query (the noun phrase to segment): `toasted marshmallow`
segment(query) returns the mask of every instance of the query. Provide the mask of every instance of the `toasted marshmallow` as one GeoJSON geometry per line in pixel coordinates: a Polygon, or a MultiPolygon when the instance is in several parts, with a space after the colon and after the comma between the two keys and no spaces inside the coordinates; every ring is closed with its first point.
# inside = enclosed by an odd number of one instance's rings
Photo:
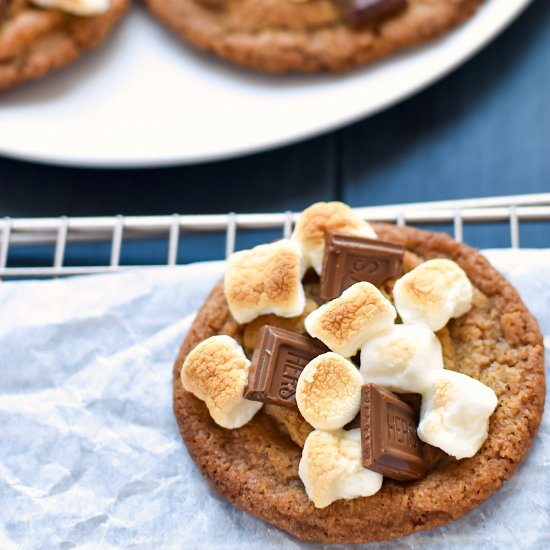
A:
{"type": "Polygon", "coordinates": [[[444,364],[441,345],[438,339],[432,331],[422,326],[396,325],[369,340],[361,349],[361,366],[360,371],[366,383],[374,383],[396,392],[405,392],[422,393],[431,383],[430,375],[434,370],[443,369],[444,364]]]}
{"type": "Polygon", "coordinates": [[[414,324],[426,326],[433,331],[437,331],[446,325],[450,318],[457,318],[470,310],[473,296],[473,287],[466,274],[455,262],[445,259],[434,259],[423,263],[399,279],[395,284],[393,292],[396,309],[405,324],[414,324]]]}
{"type": "Polygon", "coordinates": [[[243,396],[244,389],[247,384],[250,362],[237,342],[229,336],[220,335],[208,338],[193,349],[186,358],[181,369],[181,380],[183,388],[205,402],[212,418],[220,426],[231,429],[240,427],[249,422],[261,407],[262,403],[246,400],[243,396]]]}
{"type": "Polygon", "coordinates": [[[336,500],[371,496],[380,490],[383,479],[382,475],[362,467],[360,429],[355,429],[348,431],[341,430],[331,433],[316,431],[312,432],[306,440],[299,466],[299,475],[305,487],[307,495],[317,508],[325,508],[336,500]]]}
{"type": "Polygon", "coordinates": [[[310,314],[305,320],[305,328],[311,336],[319,339],[333,351],[347,357],[352,357],[366,341],[378,333],[391,327],[396,317],[396,312],[392,305],[375,286],[367,282],[359,282],[344,291],[341,296],[325,304],[310,314]]]}
{"type": "Polygon", "coordinates": [[[287,238],[277,242],[259,246],[232,254],[229,259],[225,279],[225,293],[231,313],[238,323],[244,324],[261,315],[272,313],[282,317],[295,317],[301,315],[305,307],[305,296],[301,280],[303,274],[301,253],[298,246],[287,238]]]}
{"type": "Polygon", "coordinates": [[[110,0],[31,0],[34,5],[45,8],[56,8],[72,14],[81,16],[94,15],[104,13],[110,8],[110,0]]]}
{"type": "Polygon", "coordinates": [[[303,211],[297,221],[292,237],[301,247],[304,257],[306,268],[312,266],[318,274],[321,274],[323,262],[327,232],[335,232],[345,234],[356,235],[371,238],[377,238],[376,234],[370,225],[356,215],[350,207],[340,202],[320,202],[314,204],[303,211]]]}
{"type": "Polygon", "coordinates": [[[435,373],[430,387],[423,392],[420,423],[418,429],[419,438],[423,441],[439,448],[458,459],[469,457],[473,456],[479,450],[488,435],[489,418],[496,408],[497,398],[493,390],[479,381],[464,374],[444,369],[435,373]]]}
{"type": "Polygon", "coordinates": [[[335,353],[329,352],[315,358],[306,365],[299,378],[296,393],[296,399],[299,411],[307,422],[317,429],[330,431],[341,428],[353,420],[359,411],[363,378],[354,364],[335,353]]]}

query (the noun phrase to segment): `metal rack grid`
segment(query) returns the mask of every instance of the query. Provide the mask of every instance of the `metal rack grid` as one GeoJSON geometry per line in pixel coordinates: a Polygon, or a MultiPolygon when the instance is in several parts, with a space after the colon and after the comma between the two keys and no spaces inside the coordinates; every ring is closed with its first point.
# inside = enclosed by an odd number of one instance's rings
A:
{"type": "MultiPolygon", "coordinates": [[[[165,237],[168,244],[168,252],[164,266],[176,266],[181,231],[225,232],[225,256],[234,252],[237,233],[240,229],[267,229],[280,230],[284,236],[289,236],[298,214],[291,212],[264,214],[246,214],[196,215],[84,217],[36,218],[6,218],[0,221],[0,277],[21,278],[61,276],[109,272],[137,268],[120,264],[122,240],[165,237]],[[110,242],[110,264],[101,266],[64,266],[66,246],[68,242],[110,242]],[[10,248],[37,244],[55,244],[52,266],[46,267],[7,267],[10,248]]],[[[432,224],[452,224],[455,240],[463,241],[463,229],[465,224],[508,222],[511,248],[520,248],[520,224],[524,221],[550,221],[550,193],[543,194],[521,195],[449,201],[443,201],[356,208],[357,214],[365,220],[395,223],[399,225],[432,224]]]]}

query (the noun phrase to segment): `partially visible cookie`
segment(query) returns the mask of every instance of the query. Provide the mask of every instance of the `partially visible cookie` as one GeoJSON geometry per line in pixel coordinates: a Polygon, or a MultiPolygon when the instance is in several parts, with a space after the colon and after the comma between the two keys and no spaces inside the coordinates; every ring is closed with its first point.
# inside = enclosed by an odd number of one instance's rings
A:
{"type": "Polygon", "coordinates": [[[344,71],[437,38],[472,16],[484,0],[409,0],[405,2],[386,0],[382,2],[345,0],[145,0],[154,15],[182,37],[200,48],[240,65],[272,73],[296,72],[344,71]],[[386,4],[390,10],[378,9],[383,17],[360,17],[361,26],[355,24],[356,17],[365,4],[386,4]]]}
{"type": "Polygon", "coordinates": [[[76,15],[59,9],[41,8],[27,0],[0,0],[0,12],[4,4],[4,16],[0,16],[0,92],[31,79],[40,78],[52,70],[68,65],[78,58],[86,51],[102,42],[127,10],[130,0],[111,0],[106,12],[96,15],[76,15]]]}

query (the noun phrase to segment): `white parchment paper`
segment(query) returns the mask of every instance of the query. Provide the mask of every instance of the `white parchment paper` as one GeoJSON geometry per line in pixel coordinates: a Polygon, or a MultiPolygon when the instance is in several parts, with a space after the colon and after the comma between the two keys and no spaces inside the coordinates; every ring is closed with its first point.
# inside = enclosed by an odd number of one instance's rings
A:
{"type": "MultiPolygon", "coordinates": [[[[191,324],[196,311],[223,271],[223,263],[208,263],[176,268],[150,269],[124,273],[37,282],[0,282],[0,549],[53,548],[217,548],[234,549],[316,548],[320,546],[302,543],[225,502],[214,493],[192,463],[181,440],[172,411],[171,367],[180,343],[191,324]]],[[[472,514],[441,529],[377,545],[368,548],[550,548],[550,423],[546,414],[529,456],[511,481],[472,514]]],[[[488,257],[514,284],[539,321],[550,349],[550,251],[487,251],[488,257]]]]}

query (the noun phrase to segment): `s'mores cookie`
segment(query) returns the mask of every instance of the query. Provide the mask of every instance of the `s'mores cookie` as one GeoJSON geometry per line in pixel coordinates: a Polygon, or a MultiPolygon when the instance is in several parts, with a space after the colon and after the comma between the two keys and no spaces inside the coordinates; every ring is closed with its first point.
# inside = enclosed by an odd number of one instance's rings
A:
{"type": "Polygon", "coordinates": [[[272,73],[297,72],[344,71],[432,40],[444,34],[474,15],[482,0],[200,0],[145,0],[153,14],[183,38],[198,47],[240,65],[272,73]]]}
{"type": "Polygon", "coordinates": [[[71,63],[86,51],[102,42],[113,29],[129,6],[129,0],[0,0],[0,91],[32,79],[40,78],[52,70],[62,67],[71,63]]]}
{"type": "MultiPolygon", "coordinates": [[[[320,279],[309,274],[301,282],[307,239],[295,238],[247,252],[228,262],[228,277],[212,291],[187,335],[174,366],[174,409],[180,431],[192,458],[213,487],[234,504],[305,541],[348,544],[381,541],[440,526],[473,510],[510,478],[527,453],[542,417],[545,393],[543,339],[536,323],[513,288],[478,252],[442,234],[375,223],[376,241],[358,248],[362,262],[387,253],[389,265],[403,256],[394,245],[404,248],[406,261],[377,279],[380,286],[361,279],[329,302],[319,298],[320,279]],[[270,267],[284,265],[285,278],[268,291],[267,272],[277,279],[282,271],[270,267]],[[307,309],[296,304],[302,288],[307,296],[307,309]],[[236,288],[247,289],[252,279],[252,297],[234,292],[236,288]]],[[[325,221],[342,212],[340,206],[315,205],[325,221]]],[[[347,276],[346,268],[330,272],[347,276]]]]}

